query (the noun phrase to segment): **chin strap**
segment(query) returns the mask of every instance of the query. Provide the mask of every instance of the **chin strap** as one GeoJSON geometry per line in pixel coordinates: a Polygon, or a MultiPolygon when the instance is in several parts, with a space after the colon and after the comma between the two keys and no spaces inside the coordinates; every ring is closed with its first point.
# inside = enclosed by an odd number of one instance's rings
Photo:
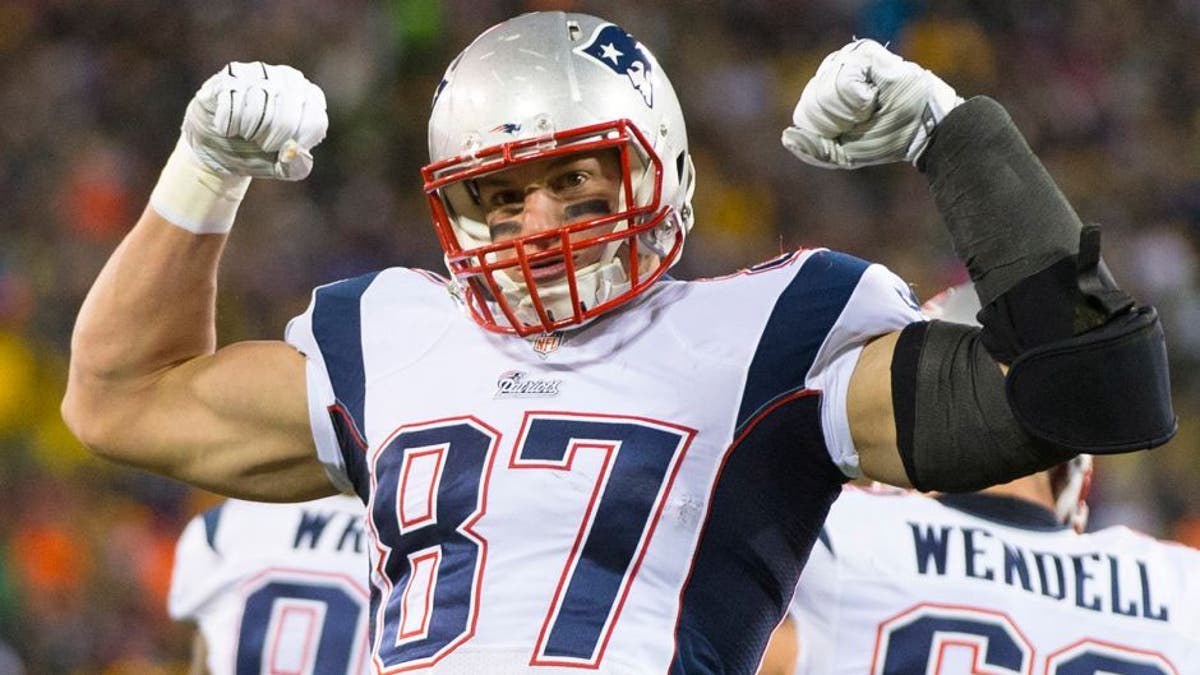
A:
{"type": "MultiPolygon", "coordinates": [[[[504,275],[496,274],[497,281],[501,284],[504,297],[518,320],[528,325],[538,326],[542,324],[534,303],[532,293],[536,293],[549,319],[555,321],[574,315],[575,309],[572,304],[569,280],[564,279],[552,284],[537,287],[532,291],[523,283],[518,283],[504,275]]],[[[616,257],[604,262],[598,262],[577,271],[575,284],[582,312],[628,291],[630,283],[623,266],[616,257]]]]}

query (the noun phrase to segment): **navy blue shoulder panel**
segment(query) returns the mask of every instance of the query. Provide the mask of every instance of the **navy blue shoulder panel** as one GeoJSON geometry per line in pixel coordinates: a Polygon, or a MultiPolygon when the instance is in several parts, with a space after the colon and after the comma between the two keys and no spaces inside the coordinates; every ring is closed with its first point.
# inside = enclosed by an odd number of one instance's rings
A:
{"type": "Polygon", "coordinates": [[[226,502],[222,502],[216,506],[207,510],[202,514],[205,530],[206,541],[211,550],[218,552],[216,546],[216,535],[222,513],[226,502]]]}
{"type": "Polygon", "coordinates": [[[832,251],[818,251],[806,260],[786,289],[781,293],[764,329],[748,372],[746,387],[738,413],[737,424],[739,433],[746,424],[777,401],[804,387],[805,379],[825,338],[840,315],[869,263],[853,256],[832,251]]]}
{"type": "Polygon", "coordinates": [[[820,395],[806,392],[781,401],[769,412],[754,419],[733,443],[722,466],[683,592],[676,634],[676,650],[669,675],[754,673],[771,632],[786,613],[802,568],[821,532],[822,525],[845,479],[825,452],[820,419],[820,395]]]}
{"type": "Polygon", "coordinates": [[[870,263],[838,252],[820,251],[810,255],[778,298],[762,333],[748,372],[737,420],[737,430],[718,477],[683,596],[676,636],[677,648],[669,675],[704,673],[753,673],[772,631],[787,610],[803,565],[821,533],[823,522],[845,479],[828,455],[820,418],[821,392],[804,390],[805,381],[819,350],[870,263]]]}
{"type": "Polygon", "coordinates": [[[353,426],[353,430],[361,439],[365,426],[365,377],[362,341],[362,319],[361,300],[364,293],[379,273],[375,272],[319,288],[315,294],[312,316],[312,330],[323,357],[337,403],[345,412],[353,426]]]}

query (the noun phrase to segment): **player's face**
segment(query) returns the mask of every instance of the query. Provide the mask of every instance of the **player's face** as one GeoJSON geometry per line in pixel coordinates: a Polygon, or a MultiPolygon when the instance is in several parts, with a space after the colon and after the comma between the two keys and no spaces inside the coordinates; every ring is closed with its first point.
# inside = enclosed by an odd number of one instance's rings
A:
{"type": "MultiPolygon", "coordinates": [[[[498,243],[526,236],[555,230],[564,226],[612,214],[618,210],[622,178],[618,152],[611,149],[545,160],[513,168],[478,179],[479,196],[493,242],[498,243]]],[[[531,264],[533,279],[538,282],[554,280],[566,275],[566,266],[561,257],[551,257],[531,264]]],[[[573,258],[575,269],[597,262],[602,254],[602,245],[577,249],[573,258]]],[[[523,245],[526,253],[532,254],[560,247],[558,237],[532,238],[523,245]]],[[[572,233],[571,240],[577,241],[612,231],[615,225],[610,223],[572,233]]],[[[513,277],[521,275],[518,267],[507,271],[513,277]]],[[[515,258],[515,253],[505,253],[507,259],[515,258]]]]}

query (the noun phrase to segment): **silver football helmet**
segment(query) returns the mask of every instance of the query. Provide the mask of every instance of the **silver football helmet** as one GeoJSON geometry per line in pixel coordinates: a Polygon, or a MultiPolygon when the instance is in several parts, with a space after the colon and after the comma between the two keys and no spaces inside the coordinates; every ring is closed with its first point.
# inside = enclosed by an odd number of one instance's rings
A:
{"type": "MultiPolygon", "coordinates": [[[[1093,471],[1093,455],[1081,454],[1048,470],[1052,493],[1055,499],[1055,514],[1059,522],[1070,526],[1078,532],[1085,530],[1089,512],[1086,500],[1090,487],[1093,471]]],[[[921,309],[928,318],[979,326],[976,316],[980,309],[980,304],[972,284],[968,282],[945,290],[925,303],[921,309]]]]}
{"type": "Polygon", "coordinates": [[[424,185],[453,285],[474,320],[489,330],[527,335],[576,327],[642,293],[678,260],[692,220],[693,171],[682,112],[674,90],[651,52],[618,26],[589,15],[541,11],[516,17],[485,31],[452,62],[434,96],[429,128],[430,164],[423,169],[424,185]],[[531,162],[612,148],[619,156],[623,182],[617,211],[502,242],[492,242],[476,183],[483,176],[531,162]],[[566,274],[549,280],[534,275],[533,268],[553,264],[564,265],[566,274]]]}

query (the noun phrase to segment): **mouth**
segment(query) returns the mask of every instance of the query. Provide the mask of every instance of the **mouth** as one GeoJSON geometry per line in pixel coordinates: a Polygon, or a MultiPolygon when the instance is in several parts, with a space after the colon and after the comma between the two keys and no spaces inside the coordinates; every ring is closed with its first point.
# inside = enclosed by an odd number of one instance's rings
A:
{"type": "MultiPolygon", "coordinates": [[[[567,276],[569,271],[566,262],[568,254],[558,249],[553,256],[540,257],[548,252],[541,252],[535,260],[529,260],[528,264],[530,277],[537,285],[559,281],[567,276]]],[[[573,262],[573,267],[576,272],[598,261],[600,252],[585,249],[573,251],[570,255],[573,262]]],[[[512,269],[512,276],[518,280],[522,280],[523,276],[518,265],[512,269]]]]}
{"type": "Polygon", "coordinates": [[[537,282],[542,282],[550,280],[556,280],[565,276],[567,272],[567,267],[564,260],[561,256],[553,257],[530,264],[530,270],[532,278],[537,282]]]}

